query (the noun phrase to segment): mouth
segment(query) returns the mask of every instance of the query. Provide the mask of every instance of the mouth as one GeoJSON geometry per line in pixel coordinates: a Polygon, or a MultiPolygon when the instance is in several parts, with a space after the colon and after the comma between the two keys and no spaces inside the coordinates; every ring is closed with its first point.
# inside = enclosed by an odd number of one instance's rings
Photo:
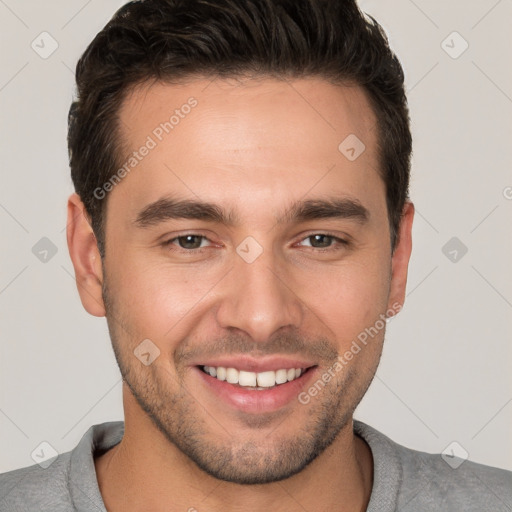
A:
{"type": "Polygon", "coordinates": [[[220,381],[225,381],[230,384],[247,389],[261,391],[270,389],[287,383],[296,380],[313,366],[305,368],[284,368],[276,370],[270,370],[259,372],[253,372],[235,369],[237,368],[218,366],[219,367],[202,365],[197,367],[208,375],[220,381]]]}
{"type": "Polygon", "coordinates": [[[300,368],[284,368],[254,372],[241,370],[231,367],[199,365],[193,368],[200,381],[209,393],[213,394],[213,402],[218,403],[219,399],[230,407],[242,412],[255,413],[273,412],[298,401],[298,395],[315,377],[318,372],[318,365],[300,368]]]}

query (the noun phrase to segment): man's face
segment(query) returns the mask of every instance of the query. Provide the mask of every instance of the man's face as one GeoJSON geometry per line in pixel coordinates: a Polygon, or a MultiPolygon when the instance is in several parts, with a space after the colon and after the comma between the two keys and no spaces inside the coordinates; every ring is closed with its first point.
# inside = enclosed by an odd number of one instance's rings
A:
{"type": "Polygon", "coordinates": [[[106,219],[103,293],[114,350],[124,378],[136,400],[128,400],[127,418],[147,414],[167,439],[210,475],[237,483],[261,483],[279,480],[300,471],[334,441],[337,435],[351,429],[351,415],[372,381],[381,353],[384,331],[379,321],[403,290],[393,291],[390,239],[384,184],[378,174],[376,118],[361,88],[334,86],[320,79],[298,80],[290,83],[269,79],[238,81],[197,80],[181,85],[154,84],[137,89],[126,99],[120,113],[122,135],[128,154],[144,145],[149,148],[109,195],[106,219]],[[204,365],[263,371],[301,367],[309,369],[298,378],[269,389],[247,389],[204,373],[204,365]],[[200,215],[201,208],[172,209],[161,200],[206,202],[218,205],[214,215],[200,215]],[[349,360],[344,356],[359,335],[377,323],[381,329],[349,360]],[[365,144],[365,150],[355,159],[362,146],[340,151],[337,146],[352,134],[365,144]],[[147,366],[134,353],[143,340],[145,362],[160,354],[147,366]],[[320,201],[342,201],[333,209],[321,207],[320,201]],[[172,128],[162,129],[173,113],[172,128]],[[334,366],[338,356],[345,361],[341,368],[334,366]],[[302,211],[296,206],[311,201],[302,211]],[[316,383],[317,392],[307,392],[316,383]]]}

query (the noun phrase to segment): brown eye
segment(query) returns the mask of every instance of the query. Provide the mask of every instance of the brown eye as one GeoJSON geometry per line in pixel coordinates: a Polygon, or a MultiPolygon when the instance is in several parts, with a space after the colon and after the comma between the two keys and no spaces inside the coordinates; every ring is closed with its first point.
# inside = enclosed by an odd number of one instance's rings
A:
{"type": "Polygon", "coordinates": [[[184,249],[197,249],[201,247],[202,240],[206,237],[199,235],[185,235],[176,238],[172,241],[177,240],[180,247],[184,249]]]}
{"type": "Polygon", "coordinates": [[[322,234],[315,234],[317,235],[312,235],[308,237],[311,241],[311,246],[317,248],[323,248],[330,247],[333,241],[333,237],[328,235],[322,234]]]}
{"type": "Polygon", "coordinates": [[[334,251],[340,249],[344,246],[348,246],[349,242],[336,236],[325,233],[316,233],[306,237],[302,239],[300,245],[304,247],[309,247],[315,249],[330,251],[334,251]]]}

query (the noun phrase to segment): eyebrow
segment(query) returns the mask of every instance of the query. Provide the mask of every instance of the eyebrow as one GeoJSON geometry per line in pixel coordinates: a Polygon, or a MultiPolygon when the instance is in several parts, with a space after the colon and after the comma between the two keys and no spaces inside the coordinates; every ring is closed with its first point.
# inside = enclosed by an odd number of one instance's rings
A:
{"type": "MultiPolygon", "coordinates": [[[[149,204],[139,211],[134,222],[137,227],[144,228],[157,225],[171,219],[182,219],[199,220],[233,226],[240,225],[240,220],[235,211],[231,209],[227,210],[214,203],[188,199],[174,199],[167,196],[149,204]]],[[[297,223],[321,219],[351,219],[362,225],[369,220],[370,214],[369,210],[362,205],[359,200],[347,197],[327,197],[298,201],[294,203],[282,214],[275,219],[277,223],[297,223]]]]}

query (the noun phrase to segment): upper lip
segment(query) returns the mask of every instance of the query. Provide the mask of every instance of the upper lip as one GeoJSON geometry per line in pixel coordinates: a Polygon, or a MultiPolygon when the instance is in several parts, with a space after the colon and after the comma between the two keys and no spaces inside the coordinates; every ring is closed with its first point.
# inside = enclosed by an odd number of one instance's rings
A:
{"type": "Polygon", "coordinates": [[[276,356],[255,358],[248,356],[239,356],[237,357],[220,357],[201,362],[198,366],[203,366],[233,368],[239,370],[257,373],[267,371],[275,371],[280,369],[303,368],[308,368],[316,365],[316,363],[302,359],[291,358],[282,356],[276,356]]]}

